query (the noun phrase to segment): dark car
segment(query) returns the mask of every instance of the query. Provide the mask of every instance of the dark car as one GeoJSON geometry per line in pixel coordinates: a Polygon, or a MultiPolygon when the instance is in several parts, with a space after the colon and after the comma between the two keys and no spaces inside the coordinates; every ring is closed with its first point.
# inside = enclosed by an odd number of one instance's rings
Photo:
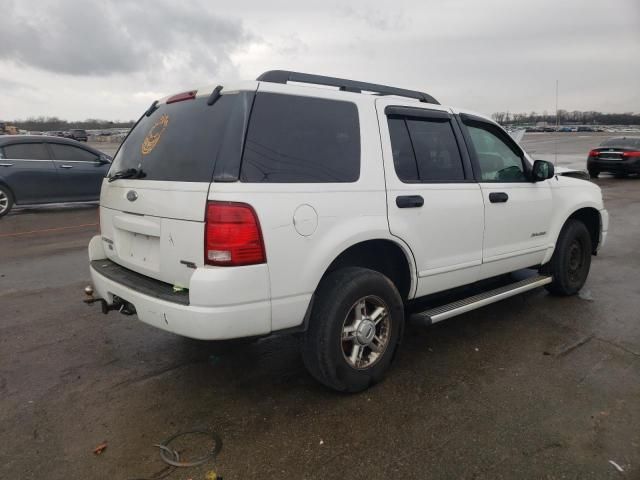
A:
{"type": "Polygon", "coordinates": [[[587,160],[587,168],[591,178],[597,178],[600,172],[609,172],[618,175],[625,175],[633,173],[640,173],[640,137],[617,137],[603,141],[599,147],[590,151],[587,160]]]}
{"type": "Polygon", "coordinates": [[[101,183],[111,165],[111,158],[97,150],[68,139],[44,136],[1,136],[0,141],[0,217],[6,215],[14,204],[21,205],[53,203],[95,201],[99,199],[101,183]]]}
{"type": "Polygon", "coordinates": [[[69,138],[83,142],[87,142],[88,138],[88,135],[85,129],[73,129],[69,131],[68,139],[69,138]]]}

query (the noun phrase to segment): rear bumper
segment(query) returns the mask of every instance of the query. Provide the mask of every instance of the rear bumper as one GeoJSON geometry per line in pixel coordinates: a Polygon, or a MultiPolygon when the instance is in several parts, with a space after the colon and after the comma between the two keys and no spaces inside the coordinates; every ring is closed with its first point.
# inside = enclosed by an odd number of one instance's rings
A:
{"type": "Polygon", "coordinates": [[[587,166],[588,170],[594,170],[600,172],[627,173],[640,173],[640,159],[636,158],[633,158],[625,160],[611,160],[591,159],[591,158],[587,160],[587,166]]]}
{"type": "Polygon", "coordinates": [[[106,259],[95,259],[96,242],[92,241],[89,257],[93,257],[90,272],[96,297],[103,299],[109,304],[114,303],[114,295],[134,306],[138,317],[143,322],[169,332],[192,338],[206,340],[219,340],[264,335],[271,333],[271,303],[268,297],[268,273],[266,265],[258,266],[252,270],[245,269],[236,276],[230,275],[229,268],[207,268],[197,269],[192,278],[189,294],[173,295],[167,293],[166,289],[172,287],[165,284],[154,287],[154,281],[141,279],[139,274],[120,268],[119,273],[113,274],[118,266],[106,259]],[[241,302],[236,301],[243,291],[247,301],[241,302]],[[249,277],[253,277],[253,285],[247,284],[249,277]],[[108,264],[116,265],[109,272],[108,264]]]}

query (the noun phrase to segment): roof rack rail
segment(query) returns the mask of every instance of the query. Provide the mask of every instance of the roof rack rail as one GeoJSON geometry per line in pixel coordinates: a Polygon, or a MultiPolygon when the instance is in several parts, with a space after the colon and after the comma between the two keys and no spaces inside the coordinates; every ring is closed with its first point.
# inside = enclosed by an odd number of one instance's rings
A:
{"type": "Polygon", "coordinates": [[[439,104],[437,100],[427,93],[382,85],[358,81],[291,71],[279,70],[266,71],[255,80],[265,82],[285,84],[288,82],[295,82],[338,87],[340,90],[359,93],[363,91],[368,91],[380,95],[393,95],[416,99],[424,103],[439,104]]]}

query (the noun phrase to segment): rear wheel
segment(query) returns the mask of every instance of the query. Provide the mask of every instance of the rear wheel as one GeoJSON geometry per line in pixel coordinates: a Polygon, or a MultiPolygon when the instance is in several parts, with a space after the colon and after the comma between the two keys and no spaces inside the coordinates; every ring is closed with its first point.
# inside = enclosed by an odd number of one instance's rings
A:
{"type": "Polygon", "coordinates": [[[590,178],[598,178],[600,172],[597,170],[591,169],[588,171],[589,173],[590,178]]]}
{"type": "Polygon", "coordinates": [[[13,206],[14,202],[13,195],[6,186],[0,185],[0,217],[2,217],[10,211],[13,206]]]}
{"type": "Polygon", "coordinates": [[[569,219],[565,224],[558,239],[554,253],[550,262],[545,266],[544,272],[553,275],[553,281],[545,287],[553,294],[565,296],[572,295],[578,292],[586,281],[590,268],[592,249],[591,237],[584,223],[574,219],[569,219]]]}
{"type": "Polygon", "coordinates": [[[399,342],[404,320],[404,312],[402,300],[394,284],[385,276],[373,270],[354,267],[347,267],[329,274],[318,287],[308,329],[303,338],[302,347],[303,360],[308,370],[317,380],[330,388],[340,391],[353,392],[360,391],[381,380],[391,362],[399,342]]]}

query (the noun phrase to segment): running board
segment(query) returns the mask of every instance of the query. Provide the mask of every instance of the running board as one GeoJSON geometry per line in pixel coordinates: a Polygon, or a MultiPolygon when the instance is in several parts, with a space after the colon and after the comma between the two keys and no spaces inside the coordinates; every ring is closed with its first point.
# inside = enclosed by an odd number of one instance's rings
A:
{"type": "Polygon", "coordinates": [[[410,318],[411,321],[429,325],[484,306],[548,284],[552,282],[552,276],[547,276],[537,275],[520,281],[454,302],[418,313],[412,314],[410,318]]]}

